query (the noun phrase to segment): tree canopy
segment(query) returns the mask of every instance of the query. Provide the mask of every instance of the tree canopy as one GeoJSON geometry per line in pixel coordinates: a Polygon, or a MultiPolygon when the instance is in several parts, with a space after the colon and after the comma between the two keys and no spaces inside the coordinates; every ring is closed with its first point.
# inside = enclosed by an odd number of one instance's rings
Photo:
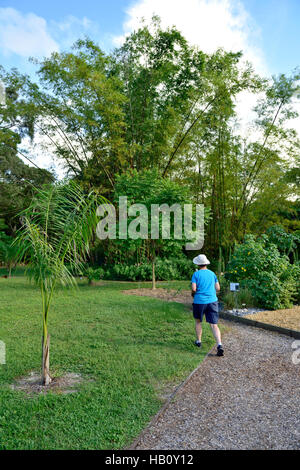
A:
{"type": "MultiPolygon", "coordinates": [[[[220,49],[209,55],[191,45],[175,27],[163,29],[158,18],[154,17],[151,26],[144,25],[128,36],[122,46],[109,54],[104,53],[91,39],[78,40],[70,51],[53,53],[50,57],[39,61],[35,60],[39,84],[13,70],[9,72],[0,69],[0,77],[6,88],[6,106],[0,105],[1,161],[2,206],[7,205],[12,192],[16,191],[15,204],[23,208],[22,197],[29,192],[28,183],[37,186],[52,179],[50,174],[25,165],[18,160],[17,153],[18,145],[24,136],[43,138],[44,152],[51,151],[63,163],[69,178],[77,181],[86,191],[95,190],[112,200],[122,176],[130,170],[138,173],[153,169],[162,178],[185,187],[191,201],[204,204],[211,215],[206,231],[204,248],[222,263],[228,259],[236,241],[241,241],[247,232],[261,233],[273,224],[283,223],[288,230],[297,229],[299,190],[299,135],[287,124],[298,115],[292,105],[298,90],[299,73],[295,71],[290,77],[283,75],[267,79],[256,74],[250,64],[243,62],[242,52],[234,53],[220,49]],[[239,132],[237,104],[242,92],[256,96],[256,104],[247,137],[239,132]]],[[[11,213],[15,214],[18,207],[11,207],[11,213]]]]}

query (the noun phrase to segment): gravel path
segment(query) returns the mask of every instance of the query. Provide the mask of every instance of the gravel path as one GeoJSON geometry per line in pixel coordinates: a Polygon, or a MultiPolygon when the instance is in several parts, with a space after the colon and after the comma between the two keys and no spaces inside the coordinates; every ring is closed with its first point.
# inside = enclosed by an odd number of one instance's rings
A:
{"type": "Polygon", "coordinates": [[[300,405],[299,382],[300,364],[296,365],[292,363],[292,344],[294,339],[279,334],[240,324],[222,321],[230,330],[224,337],[225,356],[220,358],[215,356],[215,349],[208,355],[195,373],[178,392],[159,417],[141,435],[134,447],[136,449],[166,450],[203,449],[300,449],[300,434],[299,415],[300,405]]]}

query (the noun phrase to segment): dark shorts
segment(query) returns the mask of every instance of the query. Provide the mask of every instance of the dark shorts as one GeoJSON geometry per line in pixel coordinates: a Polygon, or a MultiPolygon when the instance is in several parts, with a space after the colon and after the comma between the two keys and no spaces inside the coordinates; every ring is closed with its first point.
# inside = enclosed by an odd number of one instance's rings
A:
{"type": "Polygon", "coordinates": [[[204,313],[205,314],[206,322],[212,324],[217,324],[218,322],[219,317],[218,310],[219,310],[218,305],[218,301],[206,304],[194,304],[193,302],[193,315],[195,319],[199,319],[202,323],[203,317],[204,313]]]}

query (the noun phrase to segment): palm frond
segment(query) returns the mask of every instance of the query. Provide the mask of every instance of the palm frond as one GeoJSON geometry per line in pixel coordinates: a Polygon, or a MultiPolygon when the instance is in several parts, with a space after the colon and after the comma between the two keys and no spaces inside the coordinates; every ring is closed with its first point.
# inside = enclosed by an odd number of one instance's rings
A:
{"type": "Polygon", "coordinates": [[[108,201],[92,192],[87,194],[74,182],[66,184],[59,184],[38,190],[29,207],[22,213],[23,223],[16,240],[19,259],[23,259],[28,265],[28,275],[38,284],[47,280],[50,285],[59,282],[63,285],[74,285],[73,271],[79,271],[85,258],[89,251],[90,243],[96,228],[97,222],[96,210],[99,204],[108,201]]]}

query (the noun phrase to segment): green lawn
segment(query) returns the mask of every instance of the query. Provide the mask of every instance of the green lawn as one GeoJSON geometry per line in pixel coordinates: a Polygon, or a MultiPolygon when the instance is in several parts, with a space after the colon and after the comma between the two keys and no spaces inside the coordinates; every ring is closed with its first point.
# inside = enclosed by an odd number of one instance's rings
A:
{"type": "MultiPolygon", "coordinates": [[[[78,393],[66,394],[50,393],[29,398],[24,392],[11,390],[9,386],[15,378],[39,370],[41,357],[41,302],[38,289],[28,283],[24,277],[20,276],[9,279],[0,278],[0,339],[6,343],[6,365],[0,365],[0,449],[118,449],[128,446],[163,404],[158,395],[164,385],[180,383],[199,363],[214,343],[208,325],[204,324],[203,350],[199,350],[193,346],[194,330],[192,315],[183,305],[149,298],[124,295],[121,291],[127,288],[145,287],[142,283],[128,283],[107,282],[102,286],[88,286],[82,281],[77,290],[58,290],[50,311],[49,329],[51,336],[50,362],[52,375],[59,375],[68,371],[82,374],[87,380],[80,385],[78,393]]],[[[188,288],[189,282],[158,283],[158,285],[188,288]]]]}

